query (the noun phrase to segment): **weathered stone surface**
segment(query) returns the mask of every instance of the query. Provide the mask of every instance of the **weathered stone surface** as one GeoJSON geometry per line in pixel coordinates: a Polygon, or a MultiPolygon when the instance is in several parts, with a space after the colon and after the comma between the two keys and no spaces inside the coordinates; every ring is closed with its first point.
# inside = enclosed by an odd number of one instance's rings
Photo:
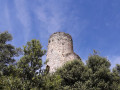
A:
{"type": "Polygon", "coordinates": [[[80,59],[80,57],[76,54],[74,53],[73,48],[73,43],[72,38],[69,34],[62,32],[57,32],[53,34],[52,34],[49,39],[48,46],[47,55],[46,59],[48,60],[47,64],[50,68],[50,73],[55,72],[56,69],[60,67],[68,61],[70,61],[76,59],[80,59]]]}

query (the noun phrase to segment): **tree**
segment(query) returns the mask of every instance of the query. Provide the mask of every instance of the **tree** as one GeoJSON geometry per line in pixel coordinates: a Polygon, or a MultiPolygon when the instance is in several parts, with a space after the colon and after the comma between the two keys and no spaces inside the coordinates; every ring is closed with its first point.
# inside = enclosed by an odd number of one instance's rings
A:
{"type": "Polygon", "coordinates": [[[22,51],[24,51],[24,55],[17,64],[18,67],[20,71],[20,76],[25,82],[25,80],[29,80],[30,82],[30,84],[35,85],[37,84],[35,83],[39,83],[33,80],[36,80],[37,76],[41,75],[42,74],[41,70],[42,72],[41,66],[42,68],[42,56],[47,52],[44,50],[42,50],[42,47],[39,41],[40,40],[34,40],[36,39],[32,40],[29,42],[28,41],[26,46],[24,46],[24,50],[22,51]]]}
{"type": "Polygon", "coordinates": [[[119,90],[120,88],[120,65],[118,64],[117,63],[116,67],[113,68],[111,78],[112,83],[111,88],[115,88],[113,89],[119,90]]]}
{"type": "Polygon", "coordinates": [[[55,72],[56,75],[60,75],[62,79],[62,80],[61,84],[60,89],[69,90],[67,89],[71,90],[75,89],[76,90],[77,89],[86,90],[87,88],[85,83],[88,83],[87,80],[90,76],[90,72],[86,66],[85,68],[85,66],[81,60],[74,60],[72,61],[67,63],[62,67],[55,72]]]}
{"type": "Polygon", "coordinates": [[[120,64],[117,64],[116,66],[116,70],[117,70],[119,77],[120,75],[120,64]]]}
{"type": "Polygon", "coordinates": [[[105,58],[98,55],[96,54],[98,53],[94,53],[94,54],[89,56],[87,62],[85,66],[80,60],[75,60],[71,62],[69,62],[55,72],[55,75],[60,75],[62,80],[60,86],[59,86],[60,88],[58,89],[69,90],[67,89],[71,90],[75,90],[73,89],[78,90],[115,90],[113,89],[119,90],[120,88],[120,78],[119,74],[120,68],[119,70],[119,66],[118,64],[112,73],[110,70],[110,65],[111,65],[109,61],[105,58]]]}
{"type": "MultiPolygon", "coordinates": [[[[12,45],[7,43],[12,40],[12,38],[11,34],[10,34],[6,31],[2,33],[0,33],[0,70],[1,74],[5,69],[6,72],[7,68],[6,70],[7,66],[12,65],[15,61],[14,57],[19,56],[19,55],[21,51],[21,49],[20,48],[16,48],[12,45]]],[[[5,72],[4,73],[5,75],[5,72]]]]}
{"type": "Polygon", "coordinates": [[[15,77],[11,76],[3,76],[1,77],[0,78],[0,90],[25,90],[25,84],[22,83],[20,78],[15,77]]]}
{"type": "Polygon", "coordinates": [[[90,70],[91,68],[92,73],[91,76],[89,80],[90,80],[91,86],[90,88],[93,89],[98,89],[107,90],[111,90],[110,86],[111,84],[111,78],[110,65],[111,65],[109,61],[107,59],[96,54],[94,54],[90,56],[89,57],[87,61],[87,66],[90,70]]]}
{"type": "MultiPolygon", "coordinates": [[[[9,44],[9,41],[13,40],[12,39],[12,35],[10,34],[6,31],[2,33],[0,33],[0,89],[6,89],[10,88],[11,84],[12,86],[14,82],[14,85],[16,81],[16,84],[18,80],[19,81],[17,77],[15,79],[15,76],[13,80],[12,76],[13,77],[12,75],[16,76],[17,72],[16,74],[15,60],[16,62],[15,57],[20,55],[21,53],[21,49],[19,48],[15,48],[13,45],[9,44]]],[[[18,86],[20,85],[15,84],[18,86]]]]}

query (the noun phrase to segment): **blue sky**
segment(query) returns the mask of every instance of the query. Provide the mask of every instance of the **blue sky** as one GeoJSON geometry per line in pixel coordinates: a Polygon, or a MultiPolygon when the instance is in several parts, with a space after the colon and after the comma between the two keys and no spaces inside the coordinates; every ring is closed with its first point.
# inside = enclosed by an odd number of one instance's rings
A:
{"type": "MultiPolygon", "coordinates": [[[[44,49],[47,49],[48,39],[51,34],[59,31],[68,33],[72,36],[74,43],[74,51],[81,57],[83,61],[87,60],[88,56],[93,52],[93,49],[99,51],[101,56],[107,57],[110,61],[113,68],[116,64],[120,64],[120,0],[0,0],[0,32],[7,30],[12,34],[13,38],[12,42],[11,43],[17,47],[21,47],[26,44],[26,42],[31,40],[32,39],[36,39],[40,40],[41,44],[42,44],[44,49]]],[[[43,59],[45,60],[45,56],[43,59]]]]}

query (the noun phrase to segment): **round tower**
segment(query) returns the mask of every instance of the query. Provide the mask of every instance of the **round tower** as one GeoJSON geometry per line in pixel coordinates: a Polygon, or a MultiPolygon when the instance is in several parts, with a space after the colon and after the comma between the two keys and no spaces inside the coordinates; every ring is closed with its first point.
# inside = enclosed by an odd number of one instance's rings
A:
{"type": "Polygon", "coordinates": [[[76,59],[80,59],[80,57],[76,54],[74,53],[73,48],[73,43],[72,38],[69,34],[62,32],[57,32],[53,34],[52,34],[49,39],[48,44],[47,56],[46,59],[48,60],[47,64],[50,68],[50,73],[53,72],[55,72],[56,69],[60,67],[68,61],[70,61],[76,59]]]}

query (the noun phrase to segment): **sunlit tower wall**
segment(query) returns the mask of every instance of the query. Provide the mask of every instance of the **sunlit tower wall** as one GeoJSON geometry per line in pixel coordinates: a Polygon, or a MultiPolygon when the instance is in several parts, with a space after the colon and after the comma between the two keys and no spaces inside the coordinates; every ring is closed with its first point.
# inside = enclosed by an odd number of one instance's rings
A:
{"type": "Polygon", "coordinates": [[[80,59],[80,57],[76,54],[74,53],[73,48],[73,42],[72,38],[69,34],[62,32],[57,32],[53,34],[52,34],[49,39],[48,44],[47,56],[46,59],[48,60],[47,64],[50,68],[50,73],[55,72],[57,68],[58,68],[64,65],[66,62],[71,61],[76,59],[80,59]]]}

